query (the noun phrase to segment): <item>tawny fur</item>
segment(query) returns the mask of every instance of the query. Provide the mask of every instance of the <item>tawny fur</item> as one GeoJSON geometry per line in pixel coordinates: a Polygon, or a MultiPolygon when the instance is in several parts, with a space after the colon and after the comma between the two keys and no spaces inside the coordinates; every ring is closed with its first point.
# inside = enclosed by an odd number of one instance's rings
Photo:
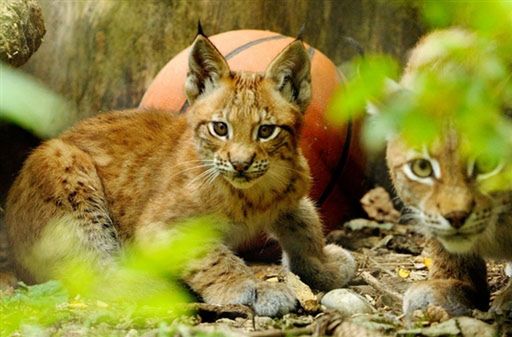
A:
{"type": "Polygon", "coordinates": [[[108,113],[83,121],[57,138],[46,142],[34,151],[26,161],[8,196],[6,219],[9,238],[19,274],[27,282],[42,282],[52,276],[52,267],[59,263],[60,255],[50,256],[40,254],[43,234],[52,238],[54,224],[66,225],[65,235],[78,239],[82,248],[94,252],[99,263],[104,263],[117,254],[124,243],[155,229],[170,227],[178,221],[191,216],[212,215],[222,224],[223,242],[203,259],[190,265],[184,279],[206,302],[219,304],[236,303],[251,305],[258,314],[272,315],[285,313],[293,309],[296,301],[290,291],[282,285],[258,281],[241,259],[235,256],[232,250],[261,232],[269,232],[279,240],[284,251],[287,266],[313,287],[324,290],[343,286],[353,274],[355,267],[352,257],[340,247],[324,244],[320,220],[313,202],[307,197],[311,183],[309,168],[298,144],[305,109],[310,99],[309,60],[301,42],[295,41],[275,59],[264,74],[231,72],[223,58],[205,37],[198,36],[191,52],[189,73],[186,88],[191,106],[185,114],[156,111],[124,111],[108,113]],[[277,125],[281,130],[274,139],[264,142],[253,138],[259,126],[266,124],[277,125]],[[220,139],[212,134],[209,126],[212,120],[222,120],[229,124],[232,133],[228,139],[220,139]],[[247,163],[247,183],[234,181],[234,163],[247,163]]]}
{"type": "MultiPolygon", "coordinates": [[[[389,140],[387,146],[387,161],[390,175],[397,193],[404,203],[407,210],[406,216],[414,220],[428,237],[427,252],[433,259],[428,281],[414,283],[404,295],[404,310],[408,315],[417,309],[424,309],[430,304],[441,305],[452,315],[469,314],[475,308],[486,311],[489,307],[489,292],[486,276],[485,258],[512,260],[512,232],[509,227],[512,222],[512,213],[509,205],[511,200],[509,191],[490,194],[483,192],[476,175],[469,173],[470,161],[462,156],[461,143],[462,138],[448,122],[442,133],[434,143],[425,148],[412,148],[398,134],[389,140]],[[432,177],[427,184],[412,177],[407,168],[417,158],[427,159],[436,165],[439,177],[432,177]]],[[[433,67],[438,71],[450,71],[434,61],[443,54],[442,45],[437,39],[456,39],[464,41],[474,38],[470,33],[457,29],[433,32],[424,38],[412,52],[409,62],[400,84],[404,89],[415,90],[411,87],[412,79],[426,67],[433,67]]],[[[512,291],[509,286],[494,302],[492,308],[498,311],[511,308],[512,300],[512,291]]]]}

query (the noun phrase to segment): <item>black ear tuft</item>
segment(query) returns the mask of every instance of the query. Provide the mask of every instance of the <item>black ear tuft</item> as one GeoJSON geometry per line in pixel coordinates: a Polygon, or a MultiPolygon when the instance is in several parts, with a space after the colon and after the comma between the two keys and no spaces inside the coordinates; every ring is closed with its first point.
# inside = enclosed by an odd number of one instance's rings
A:
{"type": "Polygon", "coordinates": [[[300,28],[298,33],[296,37],[297,40],[299,40],[303,41],[305,31],[306,27],[306,23],[304,22],[300,28]]]}
{"type": "Polygon", "coordinates": [[[267,68],[265,73],[265,77],[273,82],[276,90],[280,92],[283,97],[292,103],[298,105],[303,113],[311,101],[311,65],[309,57],[304,45],[301,40],[295,40],[286,47],[271,63],[267,68]]]}
{"type": "Polygon", "coordinates": [[[200,20],[198,20],[197,33],[197,35],[201,35],[202,36],[207,37],[206,34],[205,34],[200,20]]]}
{"type": "Polygon", "coordinates": [[[185,85],[185,90],[190,105],[201,95],[206,94],[218,87],[220,80],[229,76],[230,72],[229,66],[223,56],[206,36],[200,30],[191,48],[189,56],[189,68],[185,85]]]}

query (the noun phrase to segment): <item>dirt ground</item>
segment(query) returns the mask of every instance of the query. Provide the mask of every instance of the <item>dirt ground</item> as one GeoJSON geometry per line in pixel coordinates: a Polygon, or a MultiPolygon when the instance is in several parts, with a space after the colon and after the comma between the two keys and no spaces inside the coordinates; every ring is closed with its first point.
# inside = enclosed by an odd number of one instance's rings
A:
{"type": "MultiPolygon", "coordinates": [[[[422,254],[425,239],[416,232],[414,226],[399,223],[399,214],[393,208],[386,193],[381,188],[370,192],[361,202],[371,219],[356,219],[347,223],[340,229],[329,234],[327,238],[328,242],[341,244],[352,252],[357,262],[358,268],[355,276],[346,288],[358,294],[366,309],[366,313],[348,314],[346,310],[358,312],[355,305],[346,305],[338,310],[328,309],[319,302],[325,294],[315,293],[292,274],[284,272],[279,265],[251,265],[257,276],[268,282],[286,282],[295,290],[302,308],[297,312],[277,318],[255,316],[249,308],[241,305],[217,306],[198,303],[192,304],[196,315],[183,317],[169,324],[162,324],[158,327],[134,328],[129,319],[116,325],[98,324],[87,326],[79,319],[65,320],[49,327],[22,331],[13,336],[89,336],[158,337],[171,336],[184,337],[199,336],[203,337],[240,336],[260,337],[303,336],[368,337],[397,336],[401,337],[424,336],[431,337],[450,336],[475,337],[512,336],[512,318],[474,311],[471,317],[450,318],[441,308],[431,307],[423,312],[416,312],[411,319],[406,319],[402,314],[401,306],[403,293],[411,283],[426,278],[431,260],[422,254]]],[[[503,264],[491,260],[488,264],[488,279],[493,294],[506,284],[508,278],[505,274],[503,264]]]]}
{"type": "MultiPolygon", "coordinates": [[[[398,214],[386,207],[387,201],[377,200],[377,204],[364,205],[364,197],[363,204],[374,219],[357,219],[345,224],[342,229],[330,233],[328,241],[341,244],[352,251],[358,265],[358,271],[348,287],[364,297],[373,308],[373,313],[359,314],[349,317],[339,311],[327,309],[321,306],[317,312],[307,312],[303,310],[296,314],[290,314],[278,319],[273,319],[266,317],[254,317],[249,310],[240,306],[220,307],[200,305],[194,327],[183,330],[180,334],[185,337],[193,334],[198,331],[216,331],[227,336],[252,336],[256,337],[299,336],[371,337],[386,336],[460,336],[469,337],[512,336],[512,321],[504,317],[497,317],[492,314],[474,311],[472,317],[451,318],[440,308],[433,307],[425,312],[419,312],[410,320],[405,319],[401,310],[402,295],[411,282],[426,279],[431,261],[428,256],[421,255],[425,239],[410,225],[398,223],[398,214]]],[[[504,264],[494,261],[488,261],[488,280],[493,294],[506,284],[508,279],[504,271],[504,264]]],[[[276,277],[281,272],[279,266],[255,265],[254,269],[261,278],[269,280],[276,277]]],[[[373,192],[378,200],[382,191],[373,192]]],[[[315,294],[319,299],[324,294],[315,294]]]]}

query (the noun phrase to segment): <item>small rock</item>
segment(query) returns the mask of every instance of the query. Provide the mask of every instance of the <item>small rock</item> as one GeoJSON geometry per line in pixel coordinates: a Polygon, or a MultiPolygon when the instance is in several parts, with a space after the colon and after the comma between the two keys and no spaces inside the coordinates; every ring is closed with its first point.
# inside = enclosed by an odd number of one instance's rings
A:
{"type": "Polygon", "coordinates": [[[336,310],[345,316],[348,317],[352,316],[356,314],[369,313],[373,313],[374,309],[372,307],[365,298],[353,291],[349,289],[334,289],[325,294],[320,303],[328,309],[336,310]]]}
{"type": "Polygon", "coordinates": [[[490,337],[497,336],[497,331],[496,326],[488,324],[477,319],[469,317],[459,317],[456,318],[459,328],[461,332],[464,337],[490,337]]]}

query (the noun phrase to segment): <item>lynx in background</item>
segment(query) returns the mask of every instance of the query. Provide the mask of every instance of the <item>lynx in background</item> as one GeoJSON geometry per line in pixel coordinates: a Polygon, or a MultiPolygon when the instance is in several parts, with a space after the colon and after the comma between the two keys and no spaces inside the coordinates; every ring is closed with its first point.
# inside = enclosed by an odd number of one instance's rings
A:
{"type": "Polygon", "coordinates": [[[284,285],[259,281],[241,259],[231,251],[263,230],[277,237],[284,251],[283,261],[287,267],[315,289],[326,290],[343,286],[353,275],[355,264],[350,254],[336,245],[325,245],[319,216],[308,194],[311,182],[308,165],[298,146],[304,112],[311,98],[310,62],[302,41],[296,40],[278,55],[263,74],[230,71],[227,62],[206,37],[200,33],[194,42],[189,59],[189,72],[185,87],[191,107],[186,114],[152,111],[122,111],[105,114],[83,121],[57,139],[47,141],[29,156],[9,193],[6,212],[6,224],[19,275],[27,282],[42,282],[52,277],[52,271],[67,252],[41,255],[38,249],[43,234],[54,233],[51,224],[62,224],[70,238],[78,238],[81,248],[93,253],[99,264],[111,260],[128,240],[171,226],[178,221],[191,216],[212,215],[222,224],[223,242],[204,258],[192,264],[184,277],[186,283],[208,303],[222,304],[235,303],[251,305],[259,315],[283,314],[293,309],[297,300],[284,285]]]}
{"type": "MultiPolygon", "coordinates": [[[[405,294],[403,307],[406,314],[411,314],[414,310],[426,308],[429,304],[440,305],[453,315],[469,314],[472,309],[488,310],[489,306],[489,291],[486,276],[486,265],[483,258],[505,259],[510,260],[512,256],[512,212],[510,208],[510,192],[506,191],[489,194],[483,192],[480,185],[482,181],[498,173],[503,166],[499,163],[492,165],[484,165],[476,158],[465,158],[462,153],[461,146],[463,138],[448,120],[442,133],[434,143],[420,148],[412,148],[398,135],[389,140],[387,147],[387,161],[390,174],[397,193],[406,206],[408,217],[413,219],[429,239],[427,249],[433,260],[428,281],[414,283],[405,294]]],[[[422,40],[412,52],[407,67],[400,83],[401,87],[412,91],[411,80],[426,67],[436,67],[436,71],[451,71],[436,62],[436,56],[440,54],[438,39],[465,41],[473,38],[470,33],[456,29],[434,32],[422,40]]],[[[494,300],[493,309],[500,311],[511,304],[512,289],[508,287],[494,300]]]]}

